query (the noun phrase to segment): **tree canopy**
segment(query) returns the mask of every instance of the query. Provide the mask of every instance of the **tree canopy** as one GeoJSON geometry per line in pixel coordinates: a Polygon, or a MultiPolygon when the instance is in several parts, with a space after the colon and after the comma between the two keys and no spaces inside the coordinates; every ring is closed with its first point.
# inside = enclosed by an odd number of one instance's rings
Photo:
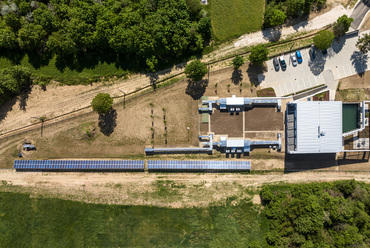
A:
{"type": "Polygon", "coordinates": [[[313,40],[315,47],[316,47],[321,50],[324,50],[330,47],[334,39],[334,35],[331,31],[327,30],[322,30],[324,31],[321,31],[317,34],[314,36],[313,40]]]}
{"type": "Polygon", "coordinates": [[[350,18],[346,15],[342,15],[344,16],[339,17],[334,25],[333,30],[335,36],[338,37],[343,35],[348,31],[350,27],[352,22],[353,22],[353,18],[350,18]]]}
{"type": "Polygon", "coordinates": [[[200,81],[207,73],[208,72],[207,65],[203,63],[199,60],[194,60],[196,61],[193,61],[185,67],[185,73],[188,78],[193,80],[194,81],[200,81]]]}
{"type": "Polygon", "coordinates": [[[249,59],[252,64],[260,66],[261,65],[266,61],[268,60],[268,56],[269,52],[267,48],[263,44],[259,44],[259,45],[252,47],[251,52],[249,56],[249,59]]]}
{"type": "Polygon", "coordinates": [[[62,57],[89,53],[94,54],[103,50],[105,54],[116,53],[119,57],[129,61],[135,66],[152,70],[157,67],[159,63],[164,63],[182,56],[188,56],[202,51],[204,44],[210,37],[211,22],[205,12],[201,14],[202,8],[198,0],[139,0],[126,1],[114,0],[105,1],[97,0],[76,0],[72,1],[56,0],[35,1],[25,0],[3,2],[1,6],[0,29],[0,48],[12,48],[27,52],[36,52],[40,54],[52,53],[62,57]]]}
{"type": "Polygon", "coordinates": [[[108,114],[112,108],[113,102],[113,98],[107,93],[98,93],[94,98],[91,103],[92,107],[94,111],[100,114],[108,114]]]}
{"type": "Polygon", "coordinates": [[[244,63],[245,62],[243,57],[242,57],[238,55],[232,60],[232,62],[234,69],[239,69],[244,63]]]}
{"type": "Polygon", "coordinates": [[[331,183],[321,183],[299,184],[275,186],[271,185],[262,187],[261,198],[265,207],[263,211],[267,218],[269,223],[269,230],[266,234],[266,240],[271,247],[362,247],[370,242],[370,218],[369,214],[370,202],[370,189],[369,185],[352,180],[350,181],[339,181],[331,183]]]}
{"type": "Polygon", "coordinates": [[[356,46],[363,54],[367,54],[370,50],[370,36],[369,34],[365,34],[360,38],[359,38],[356,44],[356,46]]]}
{"type": "Polygon", "coordinates": [[[28,70],[27,68],[20,66],[15,66],[10,69],[4,69],[0,70],[0,104],[1,104],[15,96],[20,92],[23,87],[25,87],[29,86],[32,82],[31,78],[31,74],[28,70]]]}

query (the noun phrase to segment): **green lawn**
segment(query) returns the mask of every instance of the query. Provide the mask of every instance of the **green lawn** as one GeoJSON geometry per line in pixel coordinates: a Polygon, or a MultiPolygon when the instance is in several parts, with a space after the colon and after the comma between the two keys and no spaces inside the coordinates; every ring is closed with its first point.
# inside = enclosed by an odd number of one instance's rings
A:
{"type": "Polygon", "coordinates": [[[31,197],[27,194],[0,192],[0,247],[123,247],[127,246],[135,247],[248,247],[248,243],[255,241],[265,246],[264,233],[267,229],[267,219],[258,214],[258,208],[250,202],[241,201],[238,205],[230,204],[231,200],[222,206],[213,206],[205,208],[191,208],[175,209],[144,206],[99,205],[56,199],[31,197]]]}
{"type": "Polygon", "coordinates": [[[244,34],[260,30],[262,25],[263,20],[264,8],[265,0],[227,0],[229,1],[221,0],[211,0],[211,12],[212,26],[213,32],[215,36],[218,40],[223,41],[231,38],[235,38],[244,34]]]}

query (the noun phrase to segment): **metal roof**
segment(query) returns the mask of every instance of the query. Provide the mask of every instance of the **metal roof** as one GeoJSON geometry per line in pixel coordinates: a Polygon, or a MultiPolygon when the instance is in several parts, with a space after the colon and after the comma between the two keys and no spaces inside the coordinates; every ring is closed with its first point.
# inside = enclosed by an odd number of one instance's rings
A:
{"type": "Polygon", "coordinates": [[[242,97],[237,97],[234,95],[231,97],[226,98],[226,105],[244,105],[244,98],[242,97]]]}
{"type": "Polygon", "coordinates": [[[336,101],[301,101],[296,103],[297,105],[297,147],[294,153],[336,153],[342,151],[342,102],[336,101]]]}
{"type": "Polygon", "coordinates": [[[227,147],[244,147],[244,140],[242,139],[235,140],[231,139],[227,139],[226,144],[227,147]]]}

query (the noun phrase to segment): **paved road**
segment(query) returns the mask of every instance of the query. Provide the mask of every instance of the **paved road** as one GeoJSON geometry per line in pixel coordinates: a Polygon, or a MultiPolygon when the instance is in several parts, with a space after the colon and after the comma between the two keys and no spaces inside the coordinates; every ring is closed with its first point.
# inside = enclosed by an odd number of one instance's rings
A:
{"type": "Polygon", "coordinates": [[[370,9],[370,0],[361,0],[356,6],[352,13],[350,17],[354,18],[354,20],[351,25],[351,27],[355,30],[357,30],[359,27],[362,21],[365,17],[367,13],[370,9]]]}
{"type": "Polygon", "coordinates": [[[308,53],[309,49],[305,49],[301,50],[303,62],[294,68],[289,60],[289,54],[283,55],[288,65],[286,71],[275,71],[271,60],[267,61],[268,71],[262,75],[259,75],[261,88],[273,87],[277,96],[282,96],[294,93],[326,83],[331,90],[336,90],[338,79],[339,79],[367,71],[369,66],[367,64],[368,59],[367,55],[362,55],[355,46],[358,39],[357,33],[343,37],[338,40],[334,40],[332,48],[328,50],[328,54],[324,56],[317,50],[317,55],[315,60],[311,60],[308,53]]]}

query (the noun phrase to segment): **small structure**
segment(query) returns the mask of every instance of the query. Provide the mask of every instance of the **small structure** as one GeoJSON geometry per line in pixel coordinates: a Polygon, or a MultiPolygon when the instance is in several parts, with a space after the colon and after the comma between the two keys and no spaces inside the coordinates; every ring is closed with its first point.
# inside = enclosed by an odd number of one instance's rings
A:
{"type": "Polygon", "coordinates": [[[25,144],[24,146],[23,144],[23,150],[29,151],[34,150],[36,150],[36,147],[33,145],[29,144],[25,144]]]}

